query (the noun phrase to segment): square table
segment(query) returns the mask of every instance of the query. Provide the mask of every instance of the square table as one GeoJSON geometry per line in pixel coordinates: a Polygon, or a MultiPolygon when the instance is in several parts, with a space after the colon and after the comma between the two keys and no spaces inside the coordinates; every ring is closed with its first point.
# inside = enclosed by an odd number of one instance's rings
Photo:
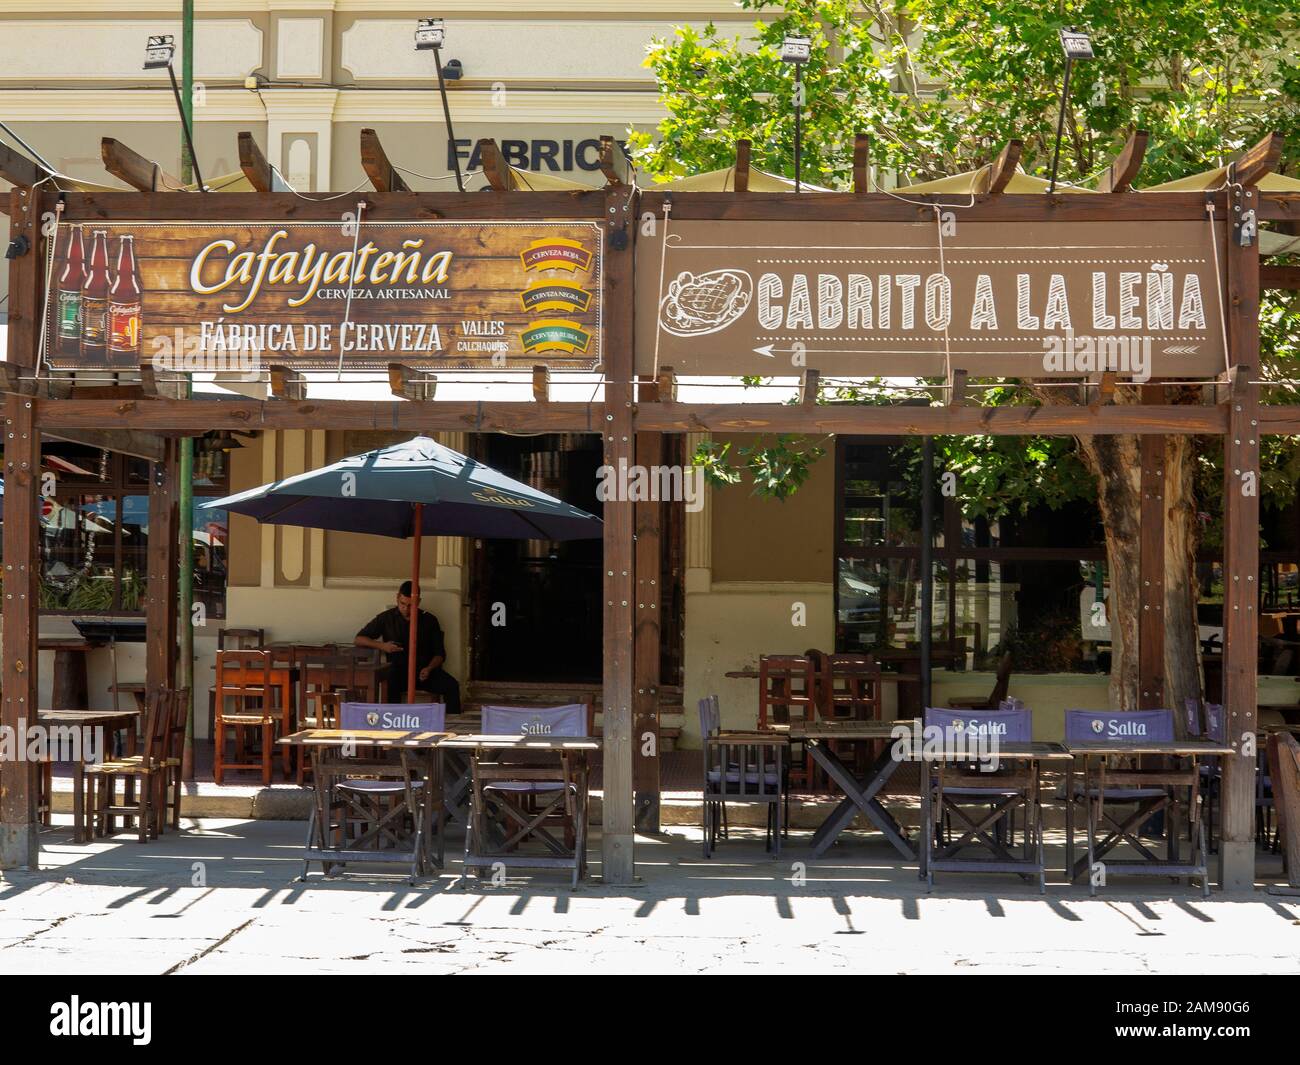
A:
{"type": "Polygon", "coordinates": [[[862,814],[882,832],[899,853],[909,860],[918,858],[918,850],[906,837],[905,831],[876,797],[903,762],[895,756],[892,743],[887,743],[862,780],[833,751],[830,741],[888,741],[893,739],[899,725],[911,730],[914,721],[858,721],[814,720],[774,726],[773,731],[786,732],[792,742],[803,742],[810,756],[845,795],[815,832],[812,840],[814,857],[822,857],[858,814],[862,814]]]}
{"type": "Polygon", "coordinates": [[[1090,804],[1088,855],[1074,861],[1074,760],[1068,769],[1065,790],[1067,827],[1066,877],[1073,882],[1086,872],[1090,874],[1090,893],[1095,895],[1097,885],[1090,873],[1104,856],[1126,839],[1143,858],[1115,860],[1103,863],[1106,868],[1127,869],[1177,877],[1201,877],[1204,897],[1209,895],[1205,826],[1200,820],[1196,801],[1200,783],[1198,759],[1205,757],[1226,757],[1236,753],[1231,746],[1205,739],[1122,741],[1104,738],[1096,741],[1072,741],[1066,746],[1072,755],[1081,759],[1084,773],[1084,798],[1087,802],[1092,759],[1098,759],[1097,788],[1100,793],[1095,821],[1090,804]],[[1137,801],[1137,811],[1098,843],[1096,832],[1104,808],[1106,788],[1128,789],[1190,786],[1191,790],[1189,804],[1193,830],[1191,862],[1179,859],[1179,829],[1166,819],[1166,858],[1160,859],[1135,836],[1139,828],[1153,814],[1171,804],[1166,797],[1137,801]],[[1189,769],[1159,770],[1107,770],[1107,757],[1142,755],[1190,758],[1189,769]]]}
{"type": "Polygon", "coordinates": [[[545,869],[550,868],[572,869],[572,887],[585,875],[589,780],[588,762],[591,752],[601,749],[595,738],[468,734],[448,737],[440,745],[443,752],[465,752],[469,756],[472,785],[472,798],[466,838],[462,883],[471,868],[483,869],[492,866],[545,869]],[[537,816],[513,814],[520,827],[497,849],[487,847],[487,811],[483,795],[483,785],[494,780],[553,781],[558,777],[574,784],[575,795],[566,787],[554,789],[562,795],[548,803],[537,816]],[[543,819],[562,802],[574,814],[575,836],[571,851],[542,827],[543,819]],[[488,759],[497,759],[505,752],[524,752],[555,755],[558,764],[495,764],[488,759]],[[521,854],[511,846],[530,835],[540,836],[550,855],[521,854]]]}
{"type": "MultiPolygon", "coordinates": [[[[319,862],[326,877],[333,866],[354,863],[395,863],[409,860],[411,883],[432,868],[441,868],[444,860],[442,772],[438,746],[450,733],[429,731],[306,729],[281,738],[278,743],[312,757],[314,802],[303,855],[304,869],[300,880],[305,881],[311,862],[319,862]],[[399,775],[407,782],[414,775],[424,780],[421,788],[405,787],[403,796],[404,807],[416,826],[409,850],[351,847],[330,841],[330,813],[336,804],[331,795],[336,779],[379,774],[399,775]],[[350,747],[369,752],[396,752],[399,761],[381,760],[369,753],[363,757],[350,757],[343,752],[350,747]]],[[[381,839],[377,830],[371,832],[377,845],[381,839]]]]}
{"type": "MultiPolygon", "coordinates": [[[[38,710],[36,723],[44,727],[56,727],[61,726],[79,729],[102,729],[112,735],[124,730],[127,734],[126,756],[136,755],[138,724],[143,714],[138,710],[56,710],[38,710]]],[[[73,838],[75,843],[87,842],[85,815],[85,764],[83,747],[81,762],[73,765],[73,811],[74,815],[73,838]]],[[[52,759],[42,766],[42,781],[47,802],[42,810],[42,823],[47,826],[51,823],[52,803],[52,759]]],[[[134,789],[134,783],[129,777],[126,782],[128,806],[134,789]]]]}
{"type": "MultiPolygon", "coordinates": [[[[1048,761],[1072,762],[1070,752],[1061,743],[1001,741],[984,749],[968,747],[921,748],[920,761],[935,764],[940,815],[945,809],[965,822],[967,829],[959,839],[935,853],[934,812],[929,767],[924,766],[921,791],[921,817],[923,842],[920,859],[920,875],[931,889],[934,871],[969,872],[1010,872],[1039,878],[1040,893],[1046,891],[1046,874],[1041,835],[1041,762],[1048,761]],[[1017,805],[1027,806],[1022,853],[1018,858],[988,830],[1017,805]],[[978,821],[971,820],[957,803],[944,795],[944,789],[993,789],[987,801],[994,808],[978,821]],[[987,759],[1011,762],[1017,767],[1009,774],[953,769],[960,765],[987,759]],[[978,838],[994,855],[986,858],[957,858],[957,853],[978,838]],[[1020,794],[999,797],[1000,790],[1020,794]]],[[[969,800],[980,798],[967,793],[960,797],[969,800]]]]}

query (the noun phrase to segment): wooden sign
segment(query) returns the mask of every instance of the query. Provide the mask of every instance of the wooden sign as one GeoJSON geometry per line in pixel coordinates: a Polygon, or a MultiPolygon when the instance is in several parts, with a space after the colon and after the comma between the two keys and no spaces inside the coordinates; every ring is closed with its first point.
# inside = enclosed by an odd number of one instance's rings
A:
{"type": "MultiPolygon", "coordinates": [[[[640,236],[637,248],[637,372],[645,375],[669,365],[679,374],[797,376],[806,368],[850,376],[945,377],[949,369],[963,369],[973,376],[1081,378],[1109,370],[1126,379],[1206,379],[1225,370],[1222,289],[1209,221],[1018,223],[963,220],[959,209],[925,222],[837,222],[673,221],[668,238],[640,236]]],[[[1220,243],[1217,262],[1227,261],[1220,243]]]]}
{"type": "Polygon", "coordinates": [[[56,369],[122,368],[149,362],[161,370],[189,372],[254,372],[272,363],[303,369],[375,369],[391,363],[456,369],[595,368],[601,363],[600,321],[602,250],[600,226],[584,221],[358,223],[354,220],[337,223],[272,222],[87,224],[59,226],[52,248],[50,311],[43,352],[56,369]]]}

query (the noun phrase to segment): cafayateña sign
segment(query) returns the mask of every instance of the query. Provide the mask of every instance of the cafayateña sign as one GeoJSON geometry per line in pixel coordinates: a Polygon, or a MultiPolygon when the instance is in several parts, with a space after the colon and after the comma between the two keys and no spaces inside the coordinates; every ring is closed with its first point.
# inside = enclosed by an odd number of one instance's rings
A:
{"type": "Polygon", "coordinates": [[[1224,369],[1222,294],[1209,222],[1155,221],[1138,226],[1109,222],[1073,222],[1066,226],[963,221],[958,210],[943,226],[934,223],[674,221],[668,240],[641,237],[637,252],[637,367],[640,374],[671,365],[678,373],[795,376],[804,367],[845,375],[942,377],[950,366],[978,376],[1079,377],[1110,370],[1134,379],[1212,377],[1224,369]]]}
{"type": "Polygon", "coordinates": [[[598,225],[582,221],[520,222],[138,224],[60,226],[54,242],[53,297],[45,352],[55,369],[134,367],[146,361],[168,371],[246,370],[274,362],[302,368],[376,368],[395,361],[424,366],[471,369],[529,368],[538,363],[569,369],[592,369],[600,364],[601,235],[598,225]]]}

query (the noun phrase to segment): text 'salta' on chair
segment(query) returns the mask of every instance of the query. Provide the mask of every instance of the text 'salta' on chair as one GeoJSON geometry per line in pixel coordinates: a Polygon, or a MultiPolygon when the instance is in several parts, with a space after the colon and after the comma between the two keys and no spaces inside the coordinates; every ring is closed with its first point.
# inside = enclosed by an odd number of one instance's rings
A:
{"type": "MultiPolygon", "coordinates": [[[[761,731],[775,726],[815,720],[819,712],[815,660],[806,655],[762,655],[759,661],[759,703],[758,726],[761,731]]],[[[791,745],[788,784],[795,787],[808,788],[812,782],[812,764],[800,745],[791,745]]]]}
{"type": "MultiPolygon", "coordinates": [[[[471,806],[465,846],[465,873],[475,866],[481,879],[490,863],[525,868],[571,868],[574,888],[587,872],[588,770],[585,755],[564,751],[496,750],[489,761],[476,755],[473,761],[471,806]],[[520,852],[520,845],[530,841],[539,841],[543,849],[539,855],[520,852]]],[[[517,707],[484,705],[481,710],[481,731],[484,736],[518,736],[524,739],[586,739],[592,734],[592,708],[586,703],[550,707],[517,707]]]]}
{"type": "Polygon", "coordinates": [[[1067,860],[1073,862],[1073,804],[1083,804],[1087,821],[1088,853],[1066,871],[1072,881],[1087,873],[1091,895],[1095,895],[1103,877],[1122,872],[1201,879],[1203,897],[1209,897],[1205,824],[1200,812],[1201,775],[1194,759],[1168,758],[1169,767],[1143,765],[1142,754],[1088,755],[1087,745],[1103,739],[1111,746],[1140,748],[1144,742],[1171,743],[1175,740],[1174,710],[1096,711],[1069,709],[1065,710],[1065,743],[1085,761],[1082,781],[1073,773],[1067,860]],[[1166,857],[1160,860],[1140,837],[1144,826],[1163,811],[1166,857]],[[1180,860],[1178,818],[1185,812],[1192,854],[1189,862],[1180,860]],[[1117,846],[1126,843],[1142,857],[1137,860],[1108,857],[1117,846]]]}
{"type": "Polygon", "coordinates": [[[217,784],[222,784],[226,770],[261,770],[263,785],[271,784],[276,733],[282,714],[278,703],[280,688],[271,681],[272,657],[269,652],[256,650],[218,651],[216,665],[217,679],[214,739],[214,778],[217,784]],[[228,736],[234,745],[233,760],[226,760],[226,743],[228,736]],[[260,743],[256,761],[249,735],[250,731],[260,743]]]}
{"type": "MultiPolygon", "coordinates": [[[[412,882],[420,871],[419,855],[423,852],[424,810],[426,783],[418,774],[418,767],[400,752],[387,752],[378,756],[364,755],[358,759],[356,773],[339,780],[333,788],[334,801],[329,813],[338,820],[329,829],[341,829],[347,850],[389,850],[412,856],[412,882]]],[[[386,710],[420,720],[419,731],[441,732],[445,730],[446,704],[374,704],[346,702],[339,706],[339,727],[346,731],[374,729],[386,710]]],[[[440,868],[444,861],[441,813],[432,824],[435,864],[440,868]]]]}
{"type": "MultiPolygon", "coordinates": [[[[936,867],[941,871],[1015,871],[1027,879],[1031,874],[1010,866],[1032,863],[1036,866],[1040,892],[1045,891],[1041,806],[1041,783],[1038,762],[1009,762],[992,771],[974,759],[955,761],[926,761],[923,785],[930,788],[931,825],[924,827],[922,844],[926,849],[927,886],[932,886],[936,867]],[[1023,810],[1021,857],[1016,860],[1011,850],[1015,845],[1015,813],[1023,810]],[[957,857],[960,851],[972,846],[982,847],[989,855],[988,861],[957,857]],[[954,840],[953,820],[960,834],[954,840]]],[[[937,729],[947,743],[963,743],[967,751],[995,756],[997,743],[1029,744],[1032,740],[1032,713],[1024,707],[973,711],[948,708],[926,708],[924,722],[927,731],[937,729]]]]}
{"type": "Polygon", "coordinates": [[[718,840],[728,838],[726,803],[762,804],[767,807],[765,830],[765,848],[779,857],[782,837],[788,825],[788,740],[784,735],[767,731],[748,732],[722,729],[718,696],[712,695],[698,701],[703,757],[702,799],[704,857],[710,858],[718,840]]]}

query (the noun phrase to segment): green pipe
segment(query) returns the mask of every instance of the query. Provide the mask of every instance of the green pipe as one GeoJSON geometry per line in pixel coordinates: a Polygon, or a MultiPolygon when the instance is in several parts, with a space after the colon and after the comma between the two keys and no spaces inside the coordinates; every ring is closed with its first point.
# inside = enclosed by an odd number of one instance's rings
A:
{"type": "MultiPolygon", "coordinates": [[[[180,566],[178,615],[180,632],[179,641],[178,686],[191,692],[187,710],[182,771],[184,779],[194,779],[194,635],[193,598],[193,479],[194,454],[192,437],[179,440],[179,560],[180,566]]],[[[193,74],[194,0],[183,0],[182,15],[182,105],[186,126],[193,130],[193,74]]],[[[194,169],[187,138],[182,137],[181,178],[186,183],[192,182],[194,169]]],[[[188,380],[182,390],[186,399],[191,395],[191,389],[188,380]]]]}

